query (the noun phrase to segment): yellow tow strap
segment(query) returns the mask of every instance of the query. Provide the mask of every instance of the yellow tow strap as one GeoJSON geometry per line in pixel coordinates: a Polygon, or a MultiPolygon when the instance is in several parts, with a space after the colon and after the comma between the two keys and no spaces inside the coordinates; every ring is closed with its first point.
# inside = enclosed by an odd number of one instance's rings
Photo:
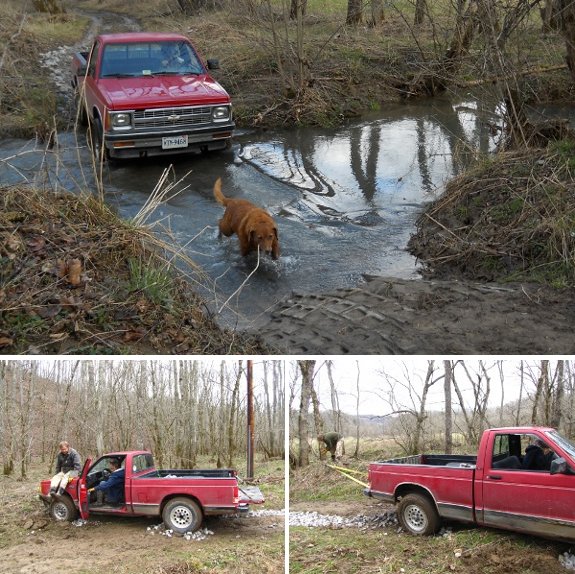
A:
{"type": "Polygon", "coordinates": [[[335,470],[344,476],[357,483],[364,487],[368,487],[368,484],[361,481],[350,475],[350,473],[359,474],[364,474],[363,472],[336,466],[328,464],[326,466],[335,470]]]}

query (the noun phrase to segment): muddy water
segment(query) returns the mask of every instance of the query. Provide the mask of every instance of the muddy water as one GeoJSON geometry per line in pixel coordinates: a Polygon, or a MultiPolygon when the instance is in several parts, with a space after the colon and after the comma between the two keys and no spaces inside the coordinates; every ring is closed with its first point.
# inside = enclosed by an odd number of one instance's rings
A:
{"type": "MultiPolygon", "coordinates": [[[[270,306],[293,291],[312,293],[361,284],[364,275],[380,274],[405,278],[417,276],[416,260],[406,252],[406,245],[422,206],[437,197],[446,182],[464,168],[473,150],[487,151],[494,147],[492,115],[472,100],[437,101],[391,106],[376,115],[342,129],[307,129],[259,133],[240,132],[231,151],[212,155],[199,155],[126,162],[104,168],[105,197],[126,219],[134,216],[144,204],[167,166],[174,165],[170,181],[184,180],[176,186],[180,193],[158,208],[152,218],[168,229],[180,247],[200,265],[205,275],[194,275],[194,288],[200,290],[224,324],[241,327],[256,324],[270,306]],[[216,177],[222,177],[225,195],[246,198],[267,209],[278,222],[282,254],[277,263],[264,258],[257,269],[257,256],[240,257],[236,238],[218,238],[217,222],[224,209],[213,200],[212,189],[216,177]]],[[[73,190],[96,189],[83,133],[76,139],[72,132],[60,134],[55,150],[45,153],[32,142],[9,140],[0,143],[0,184],[32,181],[48,187],[73,190]]]]}

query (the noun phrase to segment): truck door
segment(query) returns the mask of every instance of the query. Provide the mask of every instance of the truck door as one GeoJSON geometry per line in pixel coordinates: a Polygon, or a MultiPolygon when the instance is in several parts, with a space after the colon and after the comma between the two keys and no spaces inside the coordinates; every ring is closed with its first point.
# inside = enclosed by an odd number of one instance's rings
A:
{"type": "Polygon", "coordinates": [[[528,470],[520,468],[492,468],[491,456],[486,457],[482,486],[481,508],[477,509],[478,522],[490,526],[515,530],[549,537],[566,538],[575,538],[575,508],[573,504],[575,497],[575,474],[553,474],[548,470],[528,470]]]}
{"type": "Polygon", "coordinates": [[[87,475],[92,463],[92,459],[88,458],[85,462],[81,473],[77,482],[77,490],[76,494],[78,502],[78,507],[81,519],[87,520],[89,516],[88,494],[86,484],[87,475]]]}

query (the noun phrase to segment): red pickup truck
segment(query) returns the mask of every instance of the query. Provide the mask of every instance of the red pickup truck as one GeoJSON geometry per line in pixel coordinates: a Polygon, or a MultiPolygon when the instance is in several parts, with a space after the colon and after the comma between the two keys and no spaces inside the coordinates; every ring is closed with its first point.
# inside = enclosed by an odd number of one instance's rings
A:
{"type": "Polygon", "coordinates": [[[223,87],[210,76],[208,70],[219,67],[217,60],[209,60],[204,64],[189,39],[183,35],[168,33],[139,33],[105,34],[97,36],[89,52],[76,52],[72,62],[72,86],[75,90],[81,123],[91,123],[96,150],[108,158],[130,158],[197,151],[221,150],[230,147],[234,126],[230,97],[223,87]]]}
{"type": "Polygon", "coordinates": [[[398,519],[404,529],[416,535],[433,534],[439,530],[442,518],[517,531],[565,541],[575,541],[575,445],[551,428],[541,427],[511,427],[490,429],[483,433],[477,455],[419,455],[371,463],[369,467],[368,486],[364,491],[367,496],[380,498],[397,505],[398,519]]]}
{"type": "Polygon", "coordinates": [[[53,519],[60,521],[73,521],[79,516],[87,520],[90,514],[128,516],[161,516],[167,528],[181,534],[199,529],[205,515],[238,513],[249,510],[249,504],[259,504],[265,502],[258,487],[239,486],[236,471],[229,469],[159,470],[155,468],[152,453],[145,451],[126,451],[105,454],[92,465],[92,459],[86,460],[80,475],[69,482],[63,495],[54,496],[50,495],[50,480],[43,480],[40,485],[40,498],[48,508],[53,519]],[[88,491],[109,477],[110,460],[119,461],[125,473],[124,486],[124,501],[116,505],[96,505],[96,493],[88,491]]]}

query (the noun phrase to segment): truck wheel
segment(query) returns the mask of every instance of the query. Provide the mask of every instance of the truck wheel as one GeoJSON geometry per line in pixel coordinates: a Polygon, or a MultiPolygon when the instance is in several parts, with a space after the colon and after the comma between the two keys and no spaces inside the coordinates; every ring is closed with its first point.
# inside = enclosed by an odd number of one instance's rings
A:
{"type": "Polygon", "coordinates": [[[101,120],[97,117],[91,120],[90,125],[89,143],[94,159],[98,164],[102,161],[106,161],[110,159],[108,152],[103,144],[103,129],[101,120]]]}
{"type": "Polygon", "coordinates": [[[88,125],[88,116],[84,99],[81,92],[76,84],[75,88],[75,95],[78,123],[84,127],[88,125]]]}
{"type": "Polygon", "coordinates": [[[169,501],[163,509],[162,516],[165,526],[169,529],[177,533],[182,534],[195,531],[200,528],[203,518],[202,512],[199,506],[191,499],[180,497],[169,501]]]}
{"type": "Polygon", "coordinates": [[[438,531],[440,524],[440,518],[434,505],[427,497],[417,494],[408,494],[402,498],[397,507],[398,519],[404,529],[415,535],[431,535],[438,531]]]}
{"type": "Polygon", "coordinates": [[[76,519],[78,515],[78,512],[71,498],[67,496],[63,496],[58,499],[51,502],[49,509],[49,515],[55,520],[61,522],[68,521],[72,521],[76,519]]]}

